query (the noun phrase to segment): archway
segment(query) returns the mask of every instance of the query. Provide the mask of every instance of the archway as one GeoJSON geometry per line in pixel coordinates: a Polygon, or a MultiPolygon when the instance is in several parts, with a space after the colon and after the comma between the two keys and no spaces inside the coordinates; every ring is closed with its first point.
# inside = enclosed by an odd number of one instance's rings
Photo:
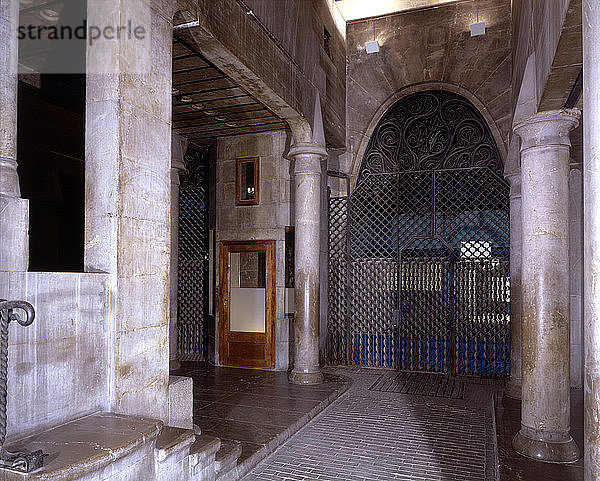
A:
{"type": "Polygon", "coordinates": [[[331,363],[496,377],[508,375],[509,345],[509,189],[502,177],[502,159],[489,127],[480,112],[464,97],[450,91],[432,90],[407,95],[395,103],[383,116],[374,130],[364,154],[354,190],[349,198],[330,199],[330,305],[328,319],[331,363]]]}

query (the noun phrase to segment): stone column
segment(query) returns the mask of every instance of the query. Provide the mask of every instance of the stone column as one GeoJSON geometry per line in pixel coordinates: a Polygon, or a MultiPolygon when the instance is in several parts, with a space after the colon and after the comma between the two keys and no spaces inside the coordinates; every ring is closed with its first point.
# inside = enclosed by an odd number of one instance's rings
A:
{"type": "Polygon", "coordinates": [[[582,165],[571,160],[570,168],[569,189],[570,202],[569,209],[569,258],[570,280],[570,378],[571,388],[583,388],[583,321],[582,317],[583,309],[583,184],[582,165]]]}
{"type": "Polygon", "coordinates": [[[178,238],[179,216],[179,191],[180,181],[179,176],[181,172],[185,171],[185,166],[182,159],[173,158],[171,169],[171,238],[170,305],[169,344],[170,371],[180,368],[180,364],[177,358],[177,334],[178,304],[177,300],[178,290],[178,238]]]}
{"type": "Polygon", "coordinates": [[[510,183],[510,323],[510,379],[505,388],[505,396],[515,399],[521,399],[521,371],[522,367],[521,354],[521,341],[522,333],[521,326],[522,304],[521,290],[522,262],[522,224],[521,175],[520,171],[507,177],[510,183]]]}
{"type": "Polygon", "coordinates": [[[118,413],[143,416],[168,421],[170,256],[171,202],[172,16],[172,4],[166,0],[143,2],[135,0],[88,0],[88,26],[130,25],[139,35],[103,35],[87,44],[86,105],[85,210],[84,265],[87,272],[101,271],[110,273],[113,284],[111,291],[111,332],[107,333],[110,357],[109,410],[118,413]]]}
{"type": "Polygon", "coordinates": [[[0,0],[0,7],[0,225],[2,226],[0,242],[0,271],[26,271],[28,267],[28,249],[29,245],[28,232],[28,201],[20,198],[20,189],[17,171],[17,101],[18,79],[18,39],[17,35],[19,12],[19,2],[14,0],[0,0]]]}
{"type": "Polygon", "coordinates": [[[579,124],[579,110],[562,110],[538,113],[515,125],[515,131],[521,138],[522,210],[523,237],[522,242],[522,377],[521,428],[513,440],[513,448],[523,456],[549,462],[572,462],[579,458],[579,449],[570,434],[569,329],[569,310],[568,223],[569,193],[568,188],[570,149],[569,132],[579,124]]]}
{"type": "Polygon", "coordinates": [[[295,160],[294,174],[295,190],[295,300],[294,330],[295,334],[294,357],[294,368],[290,375],[290,382],[297,384],[316,384],[322,382],[323,378],[319,364],[320,270],[319,272],[320,249],[321,160],[328,155],[322,145],[314,143],[297,143],[290,149],[289,156],[295,160]]]}
{"type": "Polygon", "coordinates": [[[600,479],[600,298],[600,87],[597,82],[600,77],[600,4],[595,0],[583,0],[583,55],[584,69],[583,100],[584,104],[583,133],[584,150],[583,159],[583,175],[584,207],[583,219],[584,229],[584,281],[583,285],[584,301],[584,475],[585,481],[595,481],[600,479]]]}

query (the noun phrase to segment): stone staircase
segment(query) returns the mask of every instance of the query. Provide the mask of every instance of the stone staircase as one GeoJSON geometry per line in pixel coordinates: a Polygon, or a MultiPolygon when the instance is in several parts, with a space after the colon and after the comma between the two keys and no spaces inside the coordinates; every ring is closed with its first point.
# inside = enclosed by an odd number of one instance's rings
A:
{"type": "Polygon", "coordinates": [[[25,474],[0,470],[0,480],[5,481],[212,481],[234,473],[241,450],[240,444],[227,441],[222,443],[219,438],[201,434],[201,429],[193,424],[192,379],[172,375],[169,384],[169,425],[165,426],[162,421],[126,415],[103,412],[91,414],[26,437],[3,447],[10,451],[30,452],[41,449],[45,455],[43,467],[33,472],[25,474]]]}

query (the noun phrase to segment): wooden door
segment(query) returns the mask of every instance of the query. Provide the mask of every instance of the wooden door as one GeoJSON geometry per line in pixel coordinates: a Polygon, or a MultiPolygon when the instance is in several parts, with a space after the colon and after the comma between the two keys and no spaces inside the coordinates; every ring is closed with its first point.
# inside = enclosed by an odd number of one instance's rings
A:
{"type": "Polygon", "coordinates": [[[273,352],[274,340],[275,298],[275,241],[230,241],[221,243],[220,250],[220,316],[219,320],[220,364],[225,365],[247,367],[259,367],[272,368],[274,364],[273,352]]]}

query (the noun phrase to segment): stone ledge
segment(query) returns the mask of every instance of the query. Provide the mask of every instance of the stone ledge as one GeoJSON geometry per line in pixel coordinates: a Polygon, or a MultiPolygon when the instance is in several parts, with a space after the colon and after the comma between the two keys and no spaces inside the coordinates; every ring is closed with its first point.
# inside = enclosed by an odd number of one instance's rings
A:
{"type": "Polygon", "coordinates": [[[109,413],[95,413],[47,430],[35,435],[30,436],[6,446],[9,451],[34,451],[40,449],[45,453],[44,467],[30,474],[22,474],[3,472],[5,481],[20,480],[67,481],[76,480],[88,474],[99,470],[132,453],[142,446],[151,443],[158,437],[163,425],[162,421],[109,413]]]}

